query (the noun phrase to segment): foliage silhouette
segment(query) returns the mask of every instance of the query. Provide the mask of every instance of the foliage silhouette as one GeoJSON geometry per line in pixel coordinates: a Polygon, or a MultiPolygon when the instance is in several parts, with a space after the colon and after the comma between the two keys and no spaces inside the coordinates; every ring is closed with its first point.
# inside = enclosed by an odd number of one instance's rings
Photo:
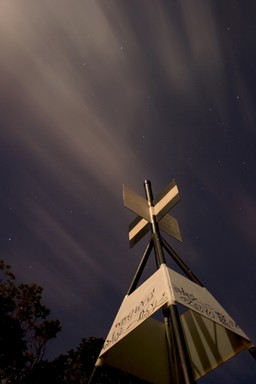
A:
{"type": "MultiPolygon", "coordinates": [[[[0,384],[44,384],[48,381],[52,384],[87,384],[94,369],[95,363],[105,340],[101,338],[90,337],[87,339],[83,338],[77,348],[59,356],[52,361],[43,360],[46,347],[48,341],[56,337],[61,328],[58,320],[47,320],[51,311],[41,303],[43,289],[39,285],[15,284],[15,277],[10,268],[4,261],[0,261],[0,384]]],[[[93,380],[93,384],[117,384],[137,384],[146,382],[111,367],[102,367],[96,371],[93,380]]]]}
{"type": "Polygon", "coordinates": [[[24,284],[16,284],[14,275],[10,270],[10,266],[3,261],[0,261],[0,378],[2,383],[23,383],[33,370],[34,368],[43,358],[47,342],[56,336],[61,329],[60,324],[58,320],[47,320],[50,310],[41,303],[42,294],[43,288],[35,284],[30,285],[24,284]]]}
{"type": "MultiPolygon", "coordinates": [[[[46,362],[42,361],[36,368],[28,381],[26,381],[26,384],[44,384],[47,380],[54,384],[87,384],[94,369],[94,365],[102,347],[104,342],[102,338],[89,337],[88,339],[83,338],[80,343],[77,349],[68,351],[66,355],[61,355],[51,362],[46,362]]],[[[140,384],[147,383],[133,376],[108,366],[98,369],[93,378],[92,384],[140,384]]]]}

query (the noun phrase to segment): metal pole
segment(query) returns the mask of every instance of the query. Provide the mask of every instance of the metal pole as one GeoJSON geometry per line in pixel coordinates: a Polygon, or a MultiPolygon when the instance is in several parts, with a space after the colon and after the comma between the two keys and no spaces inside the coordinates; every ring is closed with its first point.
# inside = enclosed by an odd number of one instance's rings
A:
{"type": "Polygon", "coordinates": [[[159,227],[157,222],[156,217],[154,214],[153,195],[151,187],[151,183],[149,180],[145,180],[144,185],[146,196],[148,202],[150,214],[152,229],[153,238],[154,242],[157,267],[159,268],[162,263],[166,264],[165,258],[163,252],[161,244],[159,227]]]}
{"type": "Polygon", "coordinates": [[[170,369],[170,383],[174,384],[179,383],[181,383],[180,371],[178,368],[178,353],[177,344],[175,341],[175,333],[173,327],[173,325],[170,318],[170,314],[169,307],[165,306],[163,309],[164,321],[166,333],[166,338],[167,342],[169,359],[170,369]]]}
{"type": "MultiPolygon", "coordinates": [[[[182,328],[176,304],[173,304],[163,310],[163,312],[165,319],[165,326],[168,345],[169,350],[170,364],[173,364],[173,358],[177,365],[176,352],[176,348],[177,350],[178,359],[181,366],[183,381],[184,384],[191,384],[195,383],[191,366],[186,346],[182,328]]],[[[163,253],[162,244],[159,228],[154,211],[153,195],[150,181],[146,180],[144,183],[145,191],[149,207],[155,251],[157,266],[159,269],[162,264],[166,264],[165,258],[163,253]]],[[[177,384],[181,382],[178,368],[176,365],[175,369],[171,369],[172,375],[174,375],[177,384]]]]}
{"type": "Polygon", "coordinates": [[[182,328],[180,321],[178,310],[176,304],[172,304],[174,305],[170,305],[169,309],[170,313],[170,318],[173,326],[175,337],[175,339],[177,343],[177,347],[179,354],[180,363],[182,372],[183,380],[184,384],[189,384],[196,383],[194,379],[189,356],[188,353],[184,336],[182,328]]]}

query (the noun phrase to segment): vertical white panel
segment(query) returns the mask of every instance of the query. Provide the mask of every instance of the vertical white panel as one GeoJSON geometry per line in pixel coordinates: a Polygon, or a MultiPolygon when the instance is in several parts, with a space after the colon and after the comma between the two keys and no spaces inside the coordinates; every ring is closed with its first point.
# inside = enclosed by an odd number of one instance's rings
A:
{"type": "Polygon", "coordinates": [[[185,277],[168,268],[170,278],[170,282],[174,296],[175,300],[180,303],[198,313],[204,316],[241,336],[248,339],[246,335],[238,325],[232,318],[218,302],[210,293],[206,288],[194,283],[185,277]]]}
{"type": "Polygon", "coordinates": [[[190,357],[195,379],[197,379],[201,377],[229,359],[241,351],[249,348],[252,346],[251,342],[235,333],[220,325],[215,322],[210,320],[205,317],[200,315],[193,311],[189,310],[181,316],[181,321],[190,357]]]}

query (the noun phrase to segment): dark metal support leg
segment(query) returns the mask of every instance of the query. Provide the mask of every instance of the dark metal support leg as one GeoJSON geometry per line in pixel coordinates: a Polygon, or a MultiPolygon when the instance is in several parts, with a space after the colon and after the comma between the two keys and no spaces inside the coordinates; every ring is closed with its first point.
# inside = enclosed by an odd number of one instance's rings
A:
{"type": "Polygon", "coordinates": [[[204,286],[200,281],[193,273],[183,261],[171,247],[162,236],[161,238],[162,244],[165,249],[174,260],[184,272],[190,280],[199,285],[203,287],[204,286]]]}
{"type": "Polygon", "coordinates": [[[136,272],[130,286],[128,290],[127,295],[129,295],[136,289],[140,278],[147,262],[150,254],[153,247],[153,240],[152,237],[149,243],[146,248],[136,272]]]}
{"type": "Polygon", "coordinates": [[[95,366],[93,371],[88,382],[88,384],[93,384],[93,381],[95,377],[96,371],[100,368],[97,366],[95,366]]]}

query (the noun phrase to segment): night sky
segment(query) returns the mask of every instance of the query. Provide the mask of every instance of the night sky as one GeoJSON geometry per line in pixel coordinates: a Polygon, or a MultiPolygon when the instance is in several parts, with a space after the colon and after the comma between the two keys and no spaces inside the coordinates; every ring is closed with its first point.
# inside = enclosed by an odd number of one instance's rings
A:
{"type": "MultiPolygon", "coordinates": [[[[179,255],[252,340],[256,341],[256,275],[256,45],[256,1],[216,0],[95,0],[43,0],[0,0],[0,178],[0,257],[10,264],[18,282],[37,283],[44,288],[43,301],[51,310],[51,318],[59,318],[63,330],[47,350],[49,359],[77,347],[82,337],[96,336],[105,338],[137,267],[149,237],[144,238],[130,251],[128,240],[128,225],[136,216],[123,207],[122,190],[123,183],[144,197],[143,180],[150,179],[155,196],[174,178],[180,190],[181,200],[170,213],[178,219],[184,243],[165,237],[179,255]]],[[[256,375],[256,364],[247,351],[242,353],[202,379],[201,383],[254,384],[256,375]]],[[[149,262],[146,273],[152,274],[154,262],[149,262]]],[[[179,271],[169,257],[168,266],[179,271]]]]}

